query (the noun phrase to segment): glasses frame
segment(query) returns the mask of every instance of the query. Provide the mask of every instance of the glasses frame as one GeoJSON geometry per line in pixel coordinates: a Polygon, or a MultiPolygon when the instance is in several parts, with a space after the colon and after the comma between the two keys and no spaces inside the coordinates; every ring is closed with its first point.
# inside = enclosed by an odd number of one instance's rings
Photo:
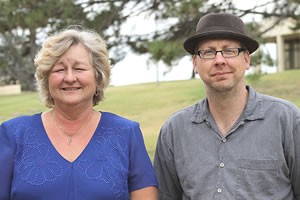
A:
{"type": "Polygon", "coordinates": [[[246,49],[241,47],[239,48],[226,48],[222,50],[217,51],[215,50],[208,50],[214,52],[214,56],[213,57],[207,58],[201,56],[201,52],[205,51],[209,51],[207,50],[198,50],[197,52],[197,56],[198,54],[199,58],[206,59],[215,59],[218,52],[220,52],[223,57],[225,58],[229,58],[236,57],[242,52],[246,51],[246,49]],[[236,55],[230,56],[229,56],[225,54],[225,57],[224,55],[224,51],[229,50],[233,49],[232,50],[238,49],[236,50],[238,50],[236,55]]]}

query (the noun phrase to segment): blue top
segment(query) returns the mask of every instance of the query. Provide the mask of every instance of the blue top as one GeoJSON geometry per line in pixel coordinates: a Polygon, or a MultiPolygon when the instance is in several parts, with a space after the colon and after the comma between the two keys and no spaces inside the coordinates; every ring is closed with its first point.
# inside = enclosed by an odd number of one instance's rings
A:
{"type": "Polygon", "coordinates": [[[73,162],[69,162],[58,153],[50,141],[44,129],[40,113],[32,116],[23,116],[4,122],[0,126],[0,200],[81,200],[85,199],[89,200],[100,199],[104,200],[109,199],[129,199],[129,193],[135,190],[150,186],[158,186],[152,165],[146,150],[140,128],[138,123],[104,111],[98,126],[94,134],[86,147],[79,157],[73,162]]]}

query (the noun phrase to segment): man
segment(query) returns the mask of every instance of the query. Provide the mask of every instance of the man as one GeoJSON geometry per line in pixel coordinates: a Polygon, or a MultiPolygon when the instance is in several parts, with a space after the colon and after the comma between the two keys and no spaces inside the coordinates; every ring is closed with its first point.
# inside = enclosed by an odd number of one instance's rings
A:
{"type": "Polygon", "coordinates": [[[244,24],[240,18],[230,14],[208,14],[200,19],[197,26],[196,33],[185,41],[184,46],[185,50],[193,55],[194,72],[199,74],[205,85],[207,97],[199,102],[172,115],[163,126],[160,133],[155,154],[154,165],[159,183],[159,200],[166,200],[231,200],[235,199],[242,200],[254,200],[258,199],[271,200],[300,200],[300,113],[299,108],[287,101],[255,92],[253,88],[245,84],[244,76],[245,72],[250,66],[250,55],[259,47],[258,42],[247,35],[244,24]]]}

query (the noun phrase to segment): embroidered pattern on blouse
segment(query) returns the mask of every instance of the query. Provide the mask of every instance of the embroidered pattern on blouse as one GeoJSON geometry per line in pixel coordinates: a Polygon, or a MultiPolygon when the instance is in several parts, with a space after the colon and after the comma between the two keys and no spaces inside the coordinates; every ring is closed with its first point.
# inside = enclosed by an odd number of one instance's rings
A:
{"type": "Polygon", "coordinates": [[[57,177],[62,175],[62,168],[55,159],[53,155],[50,153],[50,149],[49,145],[39,142],[38,133],[34,129],[18,126],[17,128],[22,129],[21,132],[25,130],[25,133],[21,136],[17,137],[17,148],[18,150],[16,156],[16,160],[15,160],[17,168],[17,172],[21,175],[22,180],[30,184],[35,185],[41,185],[45,183],[50,181],[54,181],[57,177]]]}
{"type": "MultiPolygon", "coordinates": [[[[128,148],[126,140],[120,135],[116,134],[115,130],[102,129],[103,131],[102,133],[96,132],[96,145],[94,146],[94,150],[96,159],[92,159],[93,161],[88,159],[84,160],[83,159],[79,162],[79,166],[84,172],[87,178],[105,182],[106,183],[112,185],[111,188],[112,192],[114,193],[115,199],[128,199],[128,194],[127,171],[129,170],[124,168],[124,163],[128,163],[128,160],[123,158],[122,155],[126,154],[128,148]]],[[[127,154],[125,157],[127,158],[127,154]]]]}

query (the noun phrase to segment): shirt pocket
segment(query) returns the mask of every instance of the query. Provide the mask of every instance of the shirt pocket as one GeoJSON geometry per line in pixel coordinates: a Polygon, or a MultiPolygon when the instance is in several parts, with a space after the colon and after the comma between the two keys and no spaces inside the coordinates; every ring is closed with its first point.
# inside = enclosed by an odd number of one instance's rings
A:
{"type": "Polygon", "coordinates": [[[237,174],[236,200],[271,200],[275,199],[276,195],[275,193],[277,188],[277,180],[279,165],[277,160],[259,160],[243,159],[239,159],[239,166],[237,174]]]}

